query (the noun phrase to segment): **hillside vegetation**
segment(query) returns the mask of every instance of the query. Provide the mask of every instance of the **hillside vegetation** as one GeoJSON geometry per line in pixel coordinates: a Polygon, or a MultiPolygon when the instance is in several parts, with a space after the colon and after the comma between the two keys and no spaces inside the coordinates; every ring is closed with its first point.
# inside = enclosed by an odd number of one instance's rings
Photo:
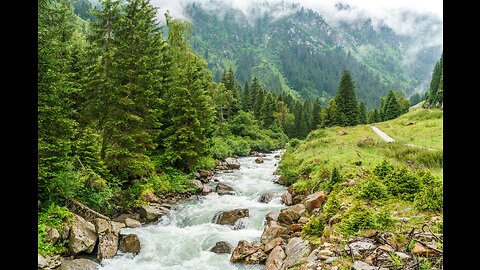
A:
{"type": "MultiPolygon", "coordinates": [[[[290,185],[289,190],[295,194],[309,194],[323,190],[328,196],[321,213],[312,213],[310,220],[302,229],[303,237],[318,245],[328,242],[344,243],[353,236],[371,236],[373,232],[387,232],[387,241],[399,250],[411,251],[416,243],[407,236],[410,230],[422,231],[428,229],[435,233],[443,233],[443,139],[442,110],[417,108],[397,118],[386,122],[348,127],[333,127],[312,131],[304,141],[294,139],[290,141],[279,165],[280,183],[290,185]],[[377,126],[397,141],[393,143],[384,142],[372,129],[371,125],[377,126]],[[404,142],[436,149],[436,151],[404,145],[404,142]]],[[[350,264],[348,256],[335,262],[342,269],[350,264]]],[[[437,241],[435,245],[441,250],[441,243],[437,241]]]]}

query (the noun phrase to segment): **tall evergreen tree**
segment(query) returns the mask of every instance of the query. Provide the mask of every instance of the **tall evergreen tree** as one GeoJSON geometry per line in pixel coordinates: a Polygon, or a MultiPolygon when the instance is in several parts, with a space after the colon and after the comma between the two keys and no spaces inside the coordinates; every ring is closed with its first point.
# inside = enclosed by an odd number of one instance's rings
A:
{"type": "Polygon", "coordinates": [[[340,83],[335,97],[335,101],[337,106],[338,112],[341,116],[341,121],[339,124],[343,126],[348,126],[357,125],[359,122],[359,118],[358,105],[355,92],[355,87],[350,73],[346,68],[340,80],[340,83]]]}
{"type": "Polygon", "coordinates": [[[335,99],[331,99],[326,107],[324,111],[323,122],[323,126],[327,127],[331,126],[338,125],[341,123],[341,116],[338,112],[337,104],[336,103],[335,99]]]}
{"type": "Polygon", "coordinates": [[[321,104],[319,97],[318,99],[317,97],[313,105],[312,114],[311,130],[315,129],[320,125],[322,121],[322,116],[321,118],[322,113],[322,109],[321,104]]]}
{"type": "Polygon", "coordinates": [[[383,118],[384,121],[393,119],[397,117],[402,114],[402,109],[398,103],[393,91],[390,90],[387,96],[385,104],[384,119],[383,118]]]}
{"type": "Polygon", "coordinates": [[[434,106],[442,105],[440,104],[443,103],[443,53],[442,51],[442,56],[436,64],[434,68],[428,94],[427,102],[431,105],[434,106]]]}
{"type": "Polygon", "coordinates": [[[367,119],[366,106],[364,102],[362,101],[360,101],[359,104],[359,123],[361,124],[365,124],[367,123],[367,119]]]}
{"type": "Polygon", "coordinates": [[[242,102],[242,107],[244,111],[249,111],[252,109],[251,102],[252,104],[251,97],[251,91],[249,86],[248,81],[245,81],[243,91],[243,98],[241,104],[242,102]]]}

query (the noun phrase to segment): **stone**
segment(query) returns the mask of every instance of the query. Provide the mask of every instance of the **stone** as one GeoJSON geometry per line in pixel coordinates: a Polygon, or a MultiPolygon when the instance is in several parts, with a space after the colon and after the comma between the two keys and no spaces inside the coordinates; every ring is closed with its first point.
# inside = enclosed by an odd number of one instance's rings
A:
{"type": "Polygon", "coordinates": [[[57,229],[48,227],[46,229],[46,240],[52,244],[53,245],[61,238],[60,234],[57,229]]]}
{"type": "Polygon", "coordinates": [[[288,206],[292,205],[292,197],[291,193],[287,192],[283,194],[282,193],[281,200],[282,198],[282,203],[286,204],[288,206]]]}
{"type": "Polygon", "coordinates": [[[396,251],[389,245],[385,244],[378,246],[378,249],[388,252],[392,252],[396,251]]]}
{"type": "Polygon", "coordinates": [[[345,251],[350,252],[350,249],[351,247],[352,251],[362,252],[368,250],[373,249],[377,246],[374,244],[369,242],[365,242],[359,241],[358,242],[354,242],[349,244],[344,247],[345,251]],[[349,247],[347,246],[350,246],[350,248],[349,247]]]}
{"type": "Polygon", "coordinates": [[[117,231],[115,232],[119,232],[121,228],[127,227],[126,226],[126,224],[122,222],[123,223],[119,222],[111,221],[112,226],[112,230],[117,231]]]}
{"type": "Polygon", "coordinates": [[[220,241],[216,243],[215,246],[210,249],[211,252],[218,253],[230,253],[232,249],[232,247],[228,242],[224,241],[220,241]]]}
{"type": "Polygon", "coordinates": [[[266,157],[266,154],[261,152],[253,151],[250,153],[250,156],[259,157],[266,157]]]}
{"type": "Polygon", "coordinates": [[[94,248],[98,238],[94,225],[78,215],[74,214],[74,215],[70,229],[68,244],[69,250],[72,255],[76,255],[81,252],[91,253],[94,248]]]}
{"type": "Polygon", "coordinates": [[[135,234],[131,234],[123,235],[121,233],[120,238],[118,250],[124,253],[131,253],[135,255],[139,253],[141,249],[139,237],[135,234]]]}
{"type": "Polygon", "coordinates": [[[339,259],[337,258],[339,257],[326,257],[325,259],[325,263],[328,264],[330,264],[339,259]]]}
{"type": "Polygon", "coordinates": [[[273,212],[269,212],[266,216],[266,223],[268,224],[272,221],[277,221],[278,219],[278,218],[280,211],[271,211],[273,212]]]}
{"type": "Polygon", "coordinates": [[[227,185],[222,183],[218,183],[215,189],[215,190],[218,194],[219,195],[235,195],[235,192],[233,188],[227,185]]]}
{"type": "Polygon", "coordinates": [[[160,206],[160,205],[154,204],[156,205],[141,205],[139,209],[140,217],[146,220],[146,222],[152,222],[156,221],[162,216],[168,213],[170,211],[166,208],[160,206]]]}
{"type": "Polygon", "coordinates": [[[352,269],[355,270],[376,270],[377,268],[366,263],[362,261],[357,261],[359,260],[353,262],[352,269]]]}
{"type": "Polygon", "coordinates": [[[42,255],[38,253],[38,269],[44,269],[48,267],[49,266],[47,261],[45,257],[42,255]]]}
{"type": "Polygon", "coordinates": [[[349,134],[344,130],[342,130],[337,133],[340,137],[341,136],[349,134]]]}
{"type": "Polygon", "coordinates": [[[259,157],[255,159],[255,163],[259,164],[264,163],[264,162],[263,158],[259,157]]]}
{"type": "Polygon", "coordinates": [[[264,270],[280,270],[284,259],[286,258],[286,255],[284,251],[281,246],[276,246],[270,253],[265,263],[265,265],[264,270]]]}
{"type": "Polygon", "coordinates": [[[301,216],[297,222],[300,224],[306,224],[310,219],[306,217],[302,216],[302,218],[301,216]]]}
{"type": "Polygon", "coordinates": [[[240,167],[240,163],[238,159],[236,158],[235,158],[230,157],[225,159],[226,164],[229,169],[239,169],[240,167]]]}
{"type": "Polygon", "coordinates": [[[311,250],[310,251],[309,242],[305,240],[304,240],[300,237],[296,237],[289,239],[289,240],[285,247],[285,252],[286,256],[285,260],[282,265],[282,269],[287,269],[294,266],[298,264],[299,261],[302,260],[310,254],[311,250]]]}
{"type": "Polygon", "coordinates": [[[269,203],[273,198],[273,194],[271,193],[265,193],[261,194],[259,199],[258,200],[259,202],[264,203],[269,203]]]}
{"type": "Polygon", "coordinates": [[[48,256],[49,255],[44,256],[38,253],[38,269],[53,269],[59,266],[61,263],[60,255],[48,256]]]}
{"type": "Polygon", "coordinates": [[[264,227],[264,230],[260,238],[261,242],[265,244],[278,237],[283,236],[287,234],[287,228],[284,227],[279,225],[276,221],[272,221],[264,227]]]}
{"type": "Polygon", "coordinates": [[[68,240],[70,231],[70,227],[69,224],[65,223],[62,223],[62,227],[60,233],[62,239],[67,240],[68,240]]]}
{"type": "Polygon", "coordinates": [[[411,256],[402,252],[395,252],[395,254],[403,260],[403,259],[407,259],[411,258],[411,256]]]}
{"type": "Polygon", "coordinates": [[[278,223],[288,226],[288,225],[296,223],[299,219],[305,212],[305,206],[302,204],[297,204],[295,205],[287,207],[289,208],[283,209],[281,210],[278,217],[278,223]]]}
{"type": "Polygon", "coordinates": [[[308,196],[305,201],[304,203],[305,207],[308,212],[312,212],[314,208],[315,209],[321,207],[323,203],[324,203],[326,199],[326,195],[324,191],[319,191],[308,196]]]}
{"type": "Polygon", "coordinates": [[[130,218],[126,218],[124,223],[126,227],[131,228],[135,228],[140,227],[143,225],[138,221],[130,218]]]}
{"type": "Polygon", "coordinates": [[[203,195],[206,195],[212,192],[214,190],[208,185],[203,185],[203,187],[201,191],[202,196],[203,195]]]}
{"type": "Polygon", "coordinates": [[[279,237],[278,237],[274,239],[265,244],[264,249],[265,253],[267,253],[267,254],[273,249],[277,246],[284,245],[286,244],[285,240],[283,238],[279,237]]]}
{"type": "Polygon", "coordinates": [[[126,218],[132,218],[132,215],[130,214],[121,214],[121,215],[112,219],[112,221],[124,223],[126,218]]]}
{"type": "Polygon", "coordinates": [[[203,190],[203,188],[204,184],[199,180],[195,180],[197,179],[193,180],[193,183],[197,190],[201,190],[199,191],[203,190]]]}
{"type": "Polygon", "coordinates": [[[296,224],[292,224],[287,227],[288,232],[297,232],[302,231],[303,224],[295,223],[296,224]]]}
{"type": "Polygon", "coordinates": [[[306,196],[307,195],[302,194],[298,194],[294,196],[293,196],[292,200],[292,204],[294,205],[296,204],[300,204],[305,200],[306,196]]]}
{"type": "Polygon", "coordinates": [[[414,247],[411,252],[412,254],[422,256],[431,256],[436,254],[437,253],[433,250],[429,248],[424,246],[424,245],[417,242],[416,242],[414,247]]]}
{"type": "Polygon", "coordinates": [[[63,259],[59,268],[56,268],[56,270],[95,270],[100,268],[99,264],[91,260],[84,258],[79,258],[77,259],[69,260],[63,259]]]}
{"type": "Polygon", "coordinates": [[[119,235],[119,231],[113,224],[105,219],[100,218],[96,218],[94,221],[96,231],[98,236],[97,259],[100,260],[113,258],[116,254],[118,249],[119,235]]]}
{"type": "Polygon", "coordinates": [[[212,222],[217,224],[224,225],[234,225],[234,224],[237,220],[241,218],[248,217],[249,215],[249,210],[247,209],[233,209],[235,210],[227,211],[221,211],[216,214],[215,215],[212,220],[212,222]]]}
{"type": "Polygon", "coordinates": [[[267,256],[263,250],[263,244],[255,241],[251,243],[246,242],[248,241],[240,240],[237,246],[233,251],[230,260],[233,263],[241,262],[247,264],[260,264],[266,262],[267,256]]]}
{"type": "Polygon", "coordinates": [[[238,230],[246,228],[246,223],[247,225],[248,219],[246,218],[241,218],[236,221],[235,222],[232,226],[233,231],[234,230],[238,230]]]}

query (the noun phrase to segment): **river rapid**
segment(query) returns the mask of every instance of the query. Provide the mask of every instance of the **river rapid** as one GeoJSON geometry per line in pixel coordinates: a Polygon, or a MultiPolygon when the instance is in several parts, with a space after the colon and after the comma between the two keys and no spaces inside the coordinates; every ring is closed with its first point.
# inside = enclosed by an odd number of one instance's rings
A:
{"type": "Polygon", "coordinates": [[[125,254],[118,253],[114,258],[103,260],[101,270],[198,270],[263,269],[264,265],[252,265],[234,264],[229,261],[231,254],[218,254],[208,251],[219,241],[227,241],[234,249],[240,240],[258,241],[263,231],[265,216],[268,212],[285,208],[280,197],[287,189],[283,186],[273,182],[276,177],[273,173],[277,167],[279,160],[275,155],[281,155],[281,151],[276,151],[264,157],[264,163],[259,164],[255,163],[255,157],[239,157],[240,169],[232,172],[222,172],[215,175],[209,184],[214,189],[217,184],[213,179],[217,179],[221,182],[234,188],[236,195],[228,195],[220,196],[214,192],[205,196],[201,196],[198,200],[192,200],[178,204],[156,224],[146,226],[139,228],[123,228],[121,234],[133,233],[138,235],[141,245],[141,252],[135,256],[129,253],[125,254]],[[213,216],[220,211],[227,211],[240,208],[249,208],[249,216],[246,220],[246,225],[244,229],[234,230],[228,225],[221,225],[212,223],[213,216]],[[274,193],[273,199],[268,204],[258,202],[260,195],[267,192],[274,193]]]}

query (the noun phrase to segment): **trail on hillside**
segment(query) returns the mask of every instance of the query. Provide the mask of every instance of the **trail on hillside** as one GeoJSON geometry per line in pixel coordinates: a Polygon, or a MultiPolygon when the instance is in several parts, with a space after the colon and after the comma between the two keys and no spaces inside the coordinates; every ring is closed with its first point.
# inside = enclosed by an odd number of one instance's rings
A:
{"type": "MultiPolygon", "coordinates": [[[[372,128],[375,132],[378,135],[385,141],[389,143],[394,142],[395,142],[395,139],[392,138],[378,128],[374,126],[372,126],[372,128]]],[[[438,151],[435,149],[426,147],[410,144],[404,144],[404,145],[412,147],[420,148],[433,151],[438,151]]]]}

